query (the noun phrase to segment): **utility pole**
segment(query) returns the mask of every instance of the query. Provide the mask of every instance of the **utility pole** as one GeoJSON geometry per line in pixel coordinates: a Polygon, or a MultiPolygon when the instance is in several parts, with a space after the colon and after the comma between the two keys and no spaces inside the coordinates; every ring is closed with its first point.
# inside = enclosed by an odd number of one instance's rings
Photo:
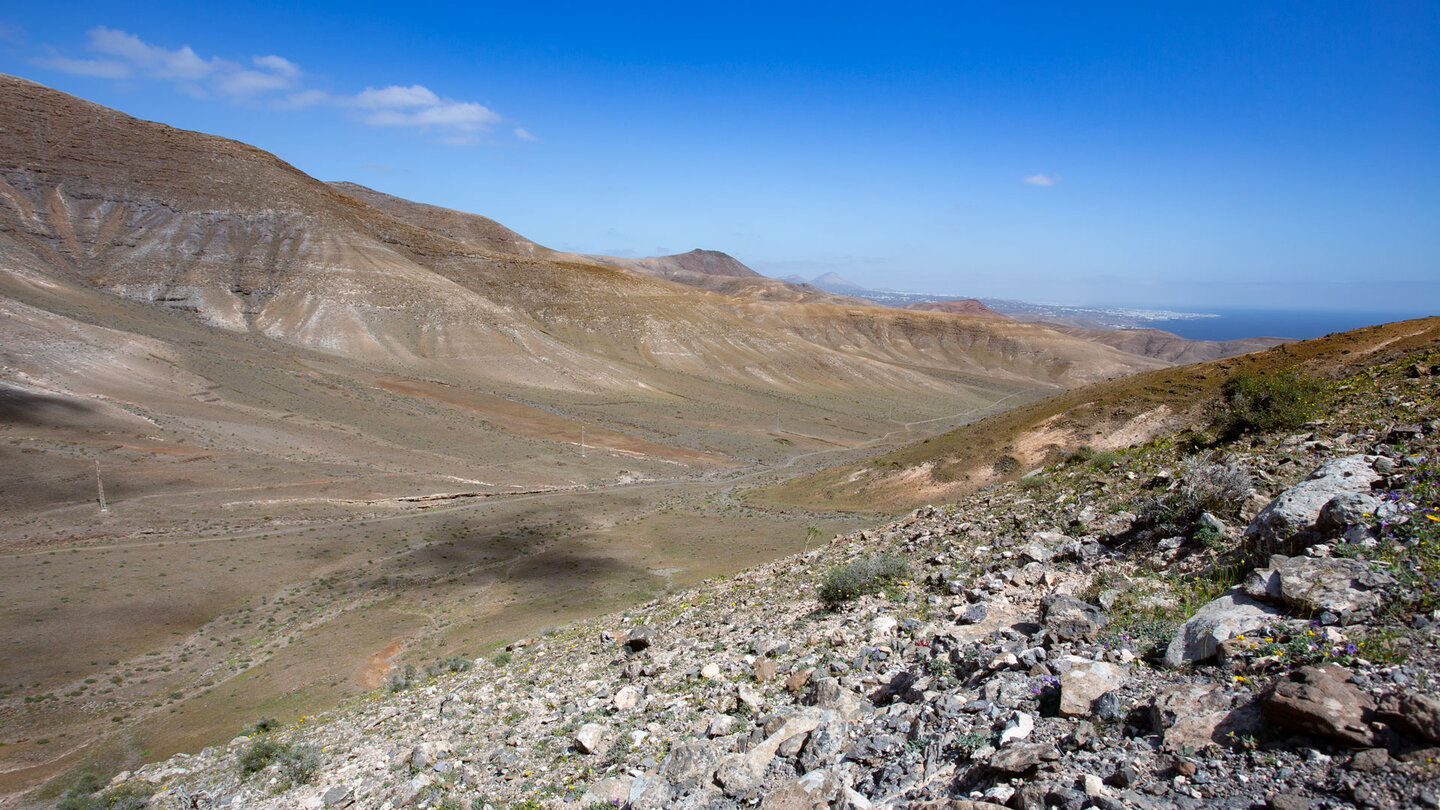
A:
{"type": "Polygon", "coordinates": [[[95,464],[95,468],[97,484],[98,500],[101,513],[108,513],[108,507],[106,502],[101,475],[100,461],[96,459],[95,464]]]}

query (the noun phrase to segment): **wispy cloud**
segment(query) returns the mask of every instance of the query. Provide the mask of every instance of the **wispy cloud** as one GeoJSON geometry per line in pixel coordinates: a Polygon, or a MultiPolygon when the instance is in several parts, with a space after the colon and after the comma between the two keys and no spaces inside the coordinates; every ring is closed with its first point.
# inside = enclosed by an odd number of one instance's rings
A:
{"type": "MultiPolygon", "coordinates": [[[[87,31],[86,58],[53,51],[32,60],[33,64],[67,73],[111,80],[146,80],[172,83],[177,91],[196,98],[220,97],[231,101],[258,102],[279,110],[326,107],[346,112],[347,117],[369,126],[411,128],[447,145],[466,146],[483,143],[494,127],[508,120],[490,108],[477,102],[443,97],[423,85],[394,85],[378,88],[368,87],[356,94],[336,93],[308,85],[299,64],[279,55],[252,56],[247,65],[217,57],[203,57],[187,45],[173,49],[148,43],[127,32],[100,26],[87,31]]],[[[515,127],[512,132],[516,140],[531,142],[539,140],[523,128],[515,127]]]]}
{"type": "Polygon", "coordinates": [[[1027,184],[1046,187],[1056,185],[1060,179],[1058,175],[1049,175],[1041,173],[1037,173],[1024,177],[1021,181],[1027,184]]]}

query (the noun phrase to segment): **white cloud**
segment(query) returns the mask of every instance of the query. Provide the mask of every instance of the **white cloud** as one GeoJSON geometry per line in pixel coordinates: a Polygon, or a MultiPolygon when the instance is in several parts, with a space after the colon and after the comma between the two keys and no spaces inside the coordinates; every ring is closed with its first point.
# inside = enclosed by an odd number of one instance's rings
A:
{"type": "Polygon", "coordinates": [[[290,78],[282,75],[248,70],[240,70],[217,77],[216,84],[222,91],[232,95],[249,95],[261,92],[286,89],[293,82],[290,78]]]}
{"type": "MultiPolygon", "coordinates": [[[[148,43],[131,33],[99,25],[87,32],[87,49],[101,58],[78,59],[53,51],[45,57],[32,59],[33,64],[67,73],[115,80],[139,78],[172,83],[176,91],[201,100],[218,95],[236,101],[265,101],[273,109],[289,110],[320,107],[351,110],[353,118],[370,126],[413,128],[449,145],[474,145],[482,142],[482,135],[507,119],[485,105],[476,102],[446,98],[419,84],[369,87],[356,94],[334,93],[304,85],[304,75],[297,63],[276,54],[251,56],[248,65],[216,57],[204,58],[188,45],[173,49],[148,43]]],[[[534,142],[534,136],[521,128],[513,130],[517,138],[534,142]]]]}
{"type": "Polygon", "coordinates": [[[473,145],[480,142],[478,134],[503,121],[503,117],[481,104],[443,98],[422,85],[392,86],[379,89],[371,88],[349,97],[330,96],[328,102],[370,110],[360,118],[366,124],[379,127],[413,127],[438,133],[440,142],[450,145],[473,145]]]}
{"type": "Polygon", "coordinates": [[[1022,179],[1023,183],[1039,186],[1052,186],[1059,182],[1059,176],[1053,176],[1041,173],[1031,175],[1027,176],[1022,179]]]}
{"type": "Polygon", "coordinates": [[[441,99],[426,87],[419,85],[413,85],[409,87],[393,86],[380,89],[368,88],[352,98],[352,103],[357,106],[369,108],[391,108],[426,107],[441,104],[441,99]]]}
{"type": "Polygon", "coordinates": [[[203,60],[187,45],[175,50],[169,50],[145,43],[137,37],[125,32],[100,26],[88,32],[90,50],[128,62],[143,73],[155,78],[181,80],[194,80],[203,79],[221,67],[219,59],[203,60]]]}
{"type": "Polygon", "coordinates": [[[300,72],[298,66],[288,60],[276,55],[252,57],[252,63],[256,66],[277,74],[289,77],[297,77],[300,72]]]}
{"type": "Polygon", "coordinates": [[[513,130],[514,134],[518,139],[529,142],[538,142],[538,138],[524,128],[517,127],[513,130]]]}

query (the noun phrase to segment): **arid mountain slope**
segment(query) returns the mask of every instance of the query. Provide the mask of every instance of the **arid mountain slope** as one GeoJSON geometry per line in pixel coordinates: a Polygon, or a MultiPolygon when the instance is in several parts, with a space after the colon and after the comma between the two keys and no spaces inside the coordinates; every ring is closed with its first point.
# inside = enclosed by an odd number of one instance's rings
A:
{"type": "Polygon", "coordinates": [[[1252,337],[1223,341],[1192,340],[1159,329],[1097,329],[1038,321],[1031,321],[1065,334],[1110,346],[1132,354],[1155,358],[1177,365],[1201,362],[1250,353],[1292,342],[1290,338],[1264,337],[1252,337]]]}
{"type": "MultiPolygon", "coordinates": [[[[556,256],[481,217],[396,200],[370,191],[321,183],[251,146],[134,119],[17,78],[0,79],[3,157],[0,169],[5,256],[23,255],[47,271],[124,297],[189,312],[209,326],[258,334],[376,366],[449,379],[496,380],[567,391],[633,390],[638,383],[660,390],[669,371],[796,393],[852,387],[878,392],[937,392],[949,384],[935,374],[972,364],[958,343],[939,341],[940,358],[893,346],[891,361],[852,353],[845,343],[814,342],[772,325],[779,308],[761,309],[763,323],[732,297],[705,293],[585,259],[556,256]]],[[[1146,368],[1145,362],[1077,341],[1056,355],[1038,328],[1034,349],[1018,352],[1007,376],[1037,385],[1146,368]],[[1075,358],[1089,354],[1104,371],[1096,375],[1074,373],[1075,358]]],[[[901,315],[875,307],[865,318],[881,333],[901,315]]],[[[783,284],[726,275],[748,284],[783,284]]]]}
{"type": "Polygon", "coordinates": [[[846,504],[849,508],[896,511],[928,503],[946,503],[996,481],[1013,480],[1030,469],[1056,461],[1085,444],[1098,450],[1123,447],[1207,421],[1205,411],[1214,401],[1224,381],[1238,371],[1294,368],[1326,379],[1388,361],[1402,353],[1440,344],[1440,316],[1370,327],[1279,346],[1261,352],[1105,381],[1034,402],[861,462],[840,465],[755,493],[759,500],[790,504],[846,504]]]}

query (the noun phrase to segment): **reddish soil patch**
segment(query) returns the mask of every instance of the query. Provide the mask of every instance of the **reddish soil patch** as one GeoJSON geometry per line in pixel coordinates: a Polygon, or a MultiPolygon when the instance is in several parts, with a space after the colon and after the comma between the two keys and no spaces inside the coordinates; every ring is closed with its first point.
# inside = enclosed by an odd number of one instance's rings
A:
{"type": "Polygon", "coordinates": [[[380,686],[386,673],[390,668],[392,660],[398,655],[409,635],[397,637],[381,650],[370,655],[360,672],[358,680],[367,689],[376,688],[380,686]]]}

